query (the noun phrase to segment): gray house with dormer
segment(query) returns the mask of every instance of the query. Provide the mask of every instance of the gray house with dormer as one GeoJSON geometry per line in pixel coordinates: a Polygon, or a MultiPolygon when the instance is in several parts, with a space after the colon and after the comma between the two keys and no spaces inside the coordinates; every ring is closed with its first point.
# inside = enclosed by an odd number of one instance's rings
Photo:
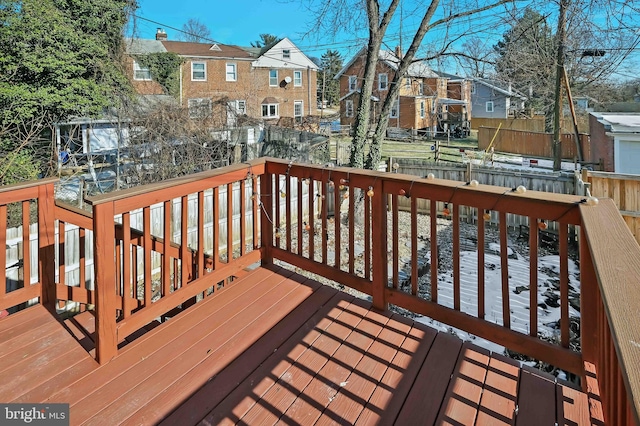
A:
{"type": "Polygon", "coordinates": [[[473,78],[471,88],[472,114],[474,118],[505,118],[516,117],[524,112],[525,106],[526,96],[512,88],[510,84],[506,84],[498,81],[478,78],[473,78]]]}

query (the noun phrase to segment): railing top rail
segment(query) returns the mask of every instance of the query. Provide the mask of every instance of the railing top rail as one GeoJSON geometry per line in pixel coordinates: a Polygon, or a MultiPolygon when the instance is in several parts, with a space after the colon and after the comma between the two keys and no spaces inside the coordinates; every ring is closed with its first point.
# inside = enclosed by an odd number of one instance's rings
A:
{"type": "Polygon", "coordinates": [[[612,179],[625,180],[640,181],[640,175],[625,174],[621,174],[609,172],[592,171],[588,171],[588,176],[590,177],[603,178],[612,179]]]}
{"type": "Polygon", "coordinates": [[[621,367],[628,395],[635,410],[636,422],[640,413],[640,327],[638,323],[640,316],[640,286],[638,282],[640,275],[640,248],[612,200],[603,198],[597,206],[584,206],[580,208],[585,235],[592,259],[603,303],[610,327],[613,340],[621,367]]]}
{"type": "Polygon", "coordinates": [[[85,217],[91,219],[93,218],[93,214],[92,211],[82,209],[72,205],[60,200],[55,200],[55,205],[60,208],[67,210],[71,212],[85,217]]]}
{"type": "Polygon", "coordinates": [[[114,203],[116,214],[142,207],[185,195],[185,186],[188,186],[187,191],[189,193],[236,181],[243,173],[246,177],[247,172],[257,175],[261,174],[266,160],[261,158],[251,161],[232,165],[216,169],[171,179],[161,182],[136,187],[88,198],[87,202],[94,206],[106,203],[114,203]]]}
{"type": "Polygon", "coordinates": [[[59,179],[56,177],[50,177],[52,178],[47,178],[36,180],[23,182],[2,186],[0,186],[0,193],[10,192],[13,191],[25,189],[32,188],[51,183],[56,183],[59,179]]]}

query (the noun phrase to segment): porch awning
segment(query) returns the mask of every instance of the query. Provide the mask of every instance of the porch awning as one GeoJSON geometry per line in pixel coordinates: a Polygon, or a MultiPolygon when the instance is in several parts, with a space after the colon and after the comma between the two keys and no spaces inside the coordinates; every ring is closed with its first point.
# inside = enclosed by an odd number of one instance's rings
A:
{"type": "Polygon", "coordinates": [[[262,102],[262,104],[277,104],[279,103],[277,99],[274,97],[266,97],[262,102]]]}

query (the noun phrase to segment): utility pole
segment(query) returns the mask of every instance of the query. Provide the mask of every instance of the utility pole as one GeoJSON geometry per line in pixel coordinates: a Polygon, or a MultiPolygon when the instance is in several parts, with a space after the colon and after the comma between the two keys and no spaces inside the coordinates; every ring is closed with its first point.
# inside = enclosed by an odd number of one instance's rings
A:
{"type": "Polygon", "coordinates": [[[560,0],[560,6],[557,32],[558,46],[556,64],[556,79],[555,94],[554,117],[554,131],[552,151],[554,159],[553,170],[558,172],[561,168],[561,157],[562,155],[560,133],[560,117],[562,105],[562,95],[561,91],[562,85],[562,81],[564,77],[564,52],[565,38],[566,16],[566,9],[570,0],[560,0]]]}

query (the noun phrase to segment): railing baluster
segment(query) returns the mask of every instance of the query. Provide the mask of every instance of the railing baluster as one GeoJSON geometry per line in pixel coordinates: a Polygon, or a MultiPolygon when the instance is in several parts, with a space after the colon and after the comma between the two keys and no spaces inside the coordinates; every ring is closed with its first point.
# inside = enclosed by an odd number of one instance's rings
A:
{"type": "Polygon", "coordinates": [[[246,222],[247,218],[246,211],[247,207],[246,198],[246,179],[240,180],[240,246],[240,256],[244,256],[246,253],[246,249],[247,229],[246,222]]]}
{"type": "MultiPolygon", "coordinates": [[[[7,206],[0,203],[0,246],[4,251],[6,246],[7,222],[7,206]]],[[[6,273],[0,273],[0,298],[6,295],[6,273]]],[[[6,271],[6,256],[0,254],[0,271],[6,271]]]]}
{"type": "Polygon", "coordinates": [[[453,263],[453,287],[454,309],[458,311],[460,310],[460,219],[460,209],[458,204],[454,204],[451,211],[452,215],[451,220],[453,229],[452,233],[453,243],[452,251],[453,263]]]}
{"type": "Polygon", "coordinates": [[[477,213],[478,218],[477,223],[477,247],[478,251],[477,266],[477,281],[478,303],[478,318],[483,319],[485,318],[485,247],[485,224],[484,213],[480,214],[482,210],[478,208],[477,213]]]}
{"type": "Polygon", "coordinates": [[[340,210],[341,202],[342,201],[339,186],[334,184],[333,190],[334,202],[334,215],[333,219],[334,223],[334,265],[337,269],[341,269],[341,235],[340,231],[341,221],[341,214],[340,210]]]}
{"type": "Polygon", "coordinates": [[[123,241],[122,242],[122,275],[123,301],[122,306],[124,318],[127,318],[131,313],[132,308],[131,291],[131,238],[130,215],[129,211],[122,214],[123,241]]]}
{"type": "Polygon", "coordinates": [[[560,311],[561,345],[567,349],[569,346],[569,323],[570,325],[569,310],[568,287],[569,286],[568,267],[568,240],[567,225],[565,224],[559,223],[558,235],[559,239],[560,276],[560,311]]]}
{"type": "MultiPolygon", "coordinates": [[[[31,266],[30,261],[31,257],[30,254],[31,250],[30,237],[30,200],[22,201],[22,215],[23,237],[23,284],[26,289],[31,285],[31,266]]],[[[0,245],[0,247],[4,247],[4,245],[0,245]]]]}
{"type": "MultiPolygon", "coordinates": [[[[53,182],[38,186],[38,222],[39,280],[41,284],[41,291],[42,297],[41,302],[51,313],[55,313],[56,292],[55,273],[55,240],[54,229],[55,225],[54,196],[54,187],[53,182]]],[[[113,232],[113,215],[108,223],[113,232]]]]}
{"type": "Polygon", "coordinates": [[[275,210],[275,216],[273,225],[277,231],[275,235],[275,246],[280,248],[281,236],[282,236],[281,221],[281,210],[282,192],[280,180],[280,174],[274,175],[276,184],[275,193],[273,197],[275,210]]]}
{"type": "MultiPolygon", "coordinates": [[[[349,273],[354,274],[355,265],[355,192],[353,187],[348,182],[346,188],[348,195],[348,210],[349,244],[348,248],[349,252],[349,273]]],[[[366,226],[366,222],[362,222],[366,226]]]]}
{"type": "Polygon", "coordinates": [[[434,199],[430,199],[429,203],[430,219],[430,236],[431,250],[430,255],[431,271],[431,301],[437,304],[438,298],[437,288],[438,278],[438,257],[437,234],[437,201],[434,199]]]}
{"type": "Polygon", "coordinates": [[[204,197],[204,191],[199,191],[197,203],[198,203],[198,230],[197,237],[198,243],[197,252],[197,261],[198,267],[196,276],[199,278],[203,277],[205,273],[204,256],[204,228],[205,224],[204,209],[205,198],[204,197]]]}
{"type": "Polygon", "coordinates": [[[171,266],[170,245],[172,240],[171,235],[172,209],[172,200],[166,200],[164,204],[163,231],[164,244],[163,248],[162,287],[162,297],[170,295],[171,279],[171,266]]]}
{"type": "Polygon", "coordinates": [[[308,192],[309,190],[309,197],[308,230],[308,255],[310,260],[315,260],[314,242],[315,238],[315,203],[317,198],[314,190],[315,186],[315,183],[313,179],[309,179],[308,192]]]}
{"type": "MultiPolygon", "coordinates": [[[[263,265],[267,265],[272,263],[273,259],[271,252],[271,248],[273,245],[273,225],[271,222],[271,218],[273,214],[274,205],[277,205],[277,200],[274,200],[273,193],[273,175],[266,173],[260,176],[261,181],[260,188],[260,201],[262,205],[263,212],[261,213],[260,232],[261,230],[262,262],[263,265]]],[[[217,215],[215,208],[213,212],[217,215]]]]}
{"type": "Polygon", "coordinates": [[[219,187],[214,187],[213,190],[212,208],[213,212],[213,226],[212,230],[213,234],[213,239],[212,258],[213,270],[217,270],[220,265],[220,198],[219,187]]]}
{"type": "Polygon", "coordinates": [[[417,199],[412,196],[410,200],[411,204],[411,273],[411,292],[414,296],[418,294],[418,240],[417,219],[418,215],[417,208],[417,199]]]}
{"type": "Polygon", "coordinates": [[[303,253],[303,235],[304,227],[303,225],[305,221],[303,219],[303,186],[301,177],[296,179],[297,187],[297,222],[297,252],[300,257],[303,253]]]}
{"type": "Polygon", "coordinates": [[[327,263],[327,255],[328,247],[327,249],[328,240],[327,242],[328,232],[327,228],[328,214],[327,192],[328,183],[322,180],[321,185],[321,206],[322,210],[321,225],[321,230],[322,234],[321,238],[322,244],[322,263],[326,265],[327,263]]]}
{"type": "Polygon", "coordinates": [[[538,305],[538,233],[537,218],[533,216],[529,216],[529,254],[530,252],[529,267],[530,271],[529,284],[530,301],[529,305],[530,323],[530,329],[529,334],[534,337],[537,337],[538,329],[538,317],[537,313],[538,305]]]}
{"type": "Polygon", "coordinates": [[[502,288],[503,327],[510,328],[510,303],[508,263],[508,252],[507,227],[506,212],[500,210],[499,215],[500,241],[501,264],[502,288]]]}
{"type": "Polygon", "coordinates": [[[181,278],[178,284],[177,271],[174,271],[174,276],[176,276],[174,287],[174,291],[178,288],[186,285],[188,281],[189,271],[192,266],[191,258],[188,243],[188,195],[184,195],[181,200],[181,231],[180,264],[181,278]]]}
{"type": "Polygon", "coordinates": [[[87,289],[86,280],[86,230],[80,226],[79,230],[79,287],[83,289],[87,289]]]}
{"type": "MultiPolygon", "coordinates": [[[[58,226],[58,267],[59,279],[60,283],[68,284],[66,278],[66,246],[65,242],[66,238],[65,228],[66,228],[64,221],[59,221],[58,226]]],[[[27,258],[25,257],[23,262],[27,263],[27,258]]],[[[23,232],[24,234],[24,227],[23,232]]]]}
{"type": "Polygon", "coordinates": [[[125,307],[124,294],[124,281],[122,275],[122,240],[116,238],[115,243],[115,277],[116,293],[120,298],[121,304],[116,308],[121,311],[124,311],[125,307]]]}
{"type": "Polygon", "coordinates": [[[290,252],[292,248],[292,235],[291,206],[291,176],[287,173],[285,176],[285,196],[283,199],[285,203],[285,224],[286,228],[285,237],[286,238],[285,245],[285,249],[290,252]]]}
{"type": "Polygon", "coordinates": [[[234,233],[233,220],[233,210],[234,212],[233,203],[233,183],[229,183],[227,186],[227,263],[232,263],[234,250],[233,249],[233,237],[234,233]]]}
{"type": "MultiPolygon", "coordinates": [[[[372,290],[372,303],[375,308],[380,309],[387,309],[388,305],[386,298],[386,292],[388,284],[388,276],[387,239],[383,237],[381,238],[375,238],[372,242],[373,281],[372,290]]],[[[383,183],[381,179],[373,183],[374,194],[371,198],[372,206],[372,228],[376,230],[380,236],[387,236],[387,197],[383,190],[383,183]]]]}
{"type": "Polygon", "coordinates": [[[260,247],[259,228],[260,212],[259,201],[259,194],[258,181],[256,176],[252,176],[252,196],[253,222],[253,249],[256,250],[260,247]]]}
{"type": "MultiPolygon", "coordinates": [[[[150,215],[150,207],[147,206],[143,208],[144,249],[144,303],[145,307],[151,306],[152,300],[152,285],[153,281],[152,276],[152,235],[150,215]]],[[[95,239],[95,232],[94,237],[95,239]]]]}
{"type": "Polygon", "coordinates": [[[365,278],[369,280],[371,277],[371,227],[372,220],[371,209],[371,198],[367,196],[366,193],[362,194],[364,206],[364,218],[363,222],[365,226],[364,235],[364,252],[365,266],[364,264],[365,272],[365,278]]]}
{"type": "Polygon", "coordinates": [[[398,212],[398,196],[393,193],[390,197],[391,202],[392,222],[392,269],[393,273],[392,278],[392,284],[394,289],[398,289],[399,285],[399,252],[398,219],[399,221],[398,212]]]}

